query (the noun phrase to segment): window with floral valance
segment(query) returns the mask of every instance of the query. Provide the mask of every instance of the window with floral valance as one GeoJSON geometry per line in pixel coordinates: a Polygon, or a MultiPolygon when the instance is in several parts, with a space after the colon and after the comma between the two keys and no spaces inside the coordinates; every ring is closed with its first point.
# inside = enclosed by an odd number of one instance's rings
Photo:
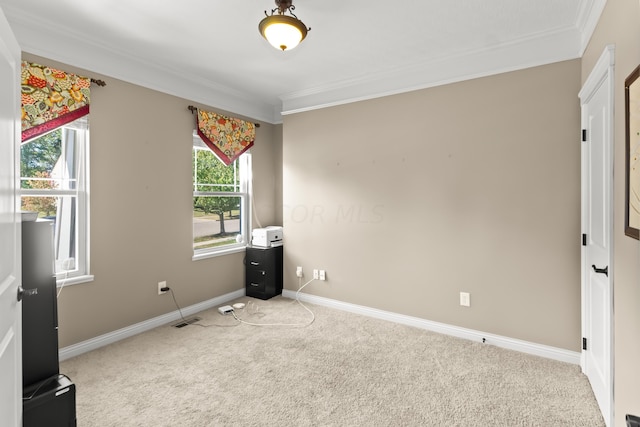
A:
{"type": "Polygon", "coordinates": [[[250,178],[251,174],[251,158],[248,151],[254,144],[256,124],[189,106],[189,110],[196,114],[196,130],[193,137],[193,238],[194,260],[243,250],[250,238],[249,221],[251,210],[250,178]]]}
{"type": "MultiPolygon", "coordinates": [[[[36,212],[38,218],[52,221],[54,226],[55,270],[59,283],[66,284],[91,280],[88,256],[88,213],[89,121],[90,87],[92,79],[65,72],[56,68],[23,61],[21,72],[21,109],[22,143],[20,149],[20,194],[22,210],[36,212]]],[[[105,83],[96,81],[100,86],[105,83]]]]}

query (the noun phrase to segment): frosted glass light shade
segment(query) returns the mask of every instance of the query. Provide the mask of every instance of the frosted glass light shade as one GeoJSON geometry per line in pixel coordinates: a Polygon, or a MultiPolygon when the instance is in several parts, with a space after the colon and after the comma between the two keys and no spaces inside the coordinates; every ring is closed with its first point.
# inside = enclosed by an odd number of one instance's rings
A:
{"type": "Polygon", "coordinates": [[[284,51],[293,49],[307,36],[307,29],[301,21],[293,17],[285,15],[273,15],[265,18],[259,23],[259,30],[263,37],[273,46],[284,51]]]}

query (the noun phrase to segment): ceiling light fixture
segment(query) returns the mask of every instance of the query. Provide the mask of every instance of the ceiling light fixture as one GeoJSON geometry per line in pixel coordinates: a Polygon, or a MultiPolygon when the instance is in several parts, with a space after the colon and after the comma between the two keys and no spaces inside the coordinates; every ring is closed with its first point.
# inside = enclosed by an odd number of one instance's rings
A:
{"type": "Polygon", "coordinates": [[[271,15],[268,15],[266,9],[264,14],[268,16],[259,23],[259,30],[262,36],[274,47],[283,51],[295,48],[306,36],[311,29],[306,27],[303,22],[302,23],[292,11],[296,9],[291,0],[275,0],[277,7],[271,10],[271,15]],[[288,11],[291,16],[284,14],[288,11]]]}

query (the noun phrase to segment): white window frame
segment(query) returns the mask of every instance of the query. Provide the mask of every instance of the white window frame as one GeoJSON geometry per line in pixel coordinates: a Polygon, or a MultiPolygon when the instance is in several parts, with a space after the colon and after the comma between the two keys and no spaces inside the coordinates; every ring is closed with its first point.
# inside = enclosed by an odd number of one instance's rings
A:
{"type": "MultiPolygon", "coordinates": [[[[251,230],[252,164],[251,154],[248,150],[235,161],[239,162],[239,191],[234,192],[206,191],[196,191],[197,185],[195,180],[196,174],[195,165],[192,165],[193,181],[193,192],[191,200],[192,204],[195,197],[208,196],[229,196],[240,197],[241,201],[241,211],[240,220],[241,240],[227,245],[198,249],[193,248],[192,261],[236,253],[244,251],[250,240],[251,230]]],[[[193,140],[193,146],[192,150],[210,150],[194,131],[193,140]]],[[[192,243],[194,236],[193,225],[192,227],[192,243]]]]}
{"type": "MultiPolygon", "coordinates": [[[[58,287],[94,281],[94,276],[90,274],[89,234],[89,178],[90,140],[89,117],[85,116],[60,128],[64,139],[66,133],[72,131],[78,145],[78,158],[76,182],[76,189],[23,189],[19,189],[20,197],[36,196],[45,197],[75,196],[76,200],[75,218],[76,228],[75,244],[76,246],[75,257],[72,261],[66,260],[56,260],[56,279],[58,287]]],[[[57,218],[54,233],[54,244],[59,245],[62,224],[57,213],[57,218]]],[[[66,144],[63,144],[61,159],[65,157],[64,148],[66,144]]],[[[21,177],[21,179],[29,179],[29,177],[21,177]]]]}

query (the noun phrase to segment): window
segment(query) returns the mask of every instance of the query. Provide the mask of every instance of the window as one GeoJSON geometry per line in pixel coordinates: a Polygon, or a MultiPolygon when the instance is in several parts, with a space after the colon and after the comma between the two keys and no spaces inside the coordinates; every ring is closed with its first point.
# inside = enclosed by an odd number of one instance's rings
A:
{"type": "Polygon", "coordinates": [[[46,134],[22,143],[20,153],[20,172],[21,178],[20,193],[22,210],[39,212],[37,217],[54,221],[55,268],[57,279],[69,283],[88,281],[88,186],[87,179],[88,175],[89,143],[88,115],[46,134]]]}
{"type": "Polygon", "coordinates": [[[244,248],[249,239],[249,217],[250,210],[249,179],[251,168],[251,158],[248,152],[243,154],[227,167],[206,146],[196,134],[194,138],[192,155],[193,167],[193,250],[195,259],[233,252],[244,248]]]}

